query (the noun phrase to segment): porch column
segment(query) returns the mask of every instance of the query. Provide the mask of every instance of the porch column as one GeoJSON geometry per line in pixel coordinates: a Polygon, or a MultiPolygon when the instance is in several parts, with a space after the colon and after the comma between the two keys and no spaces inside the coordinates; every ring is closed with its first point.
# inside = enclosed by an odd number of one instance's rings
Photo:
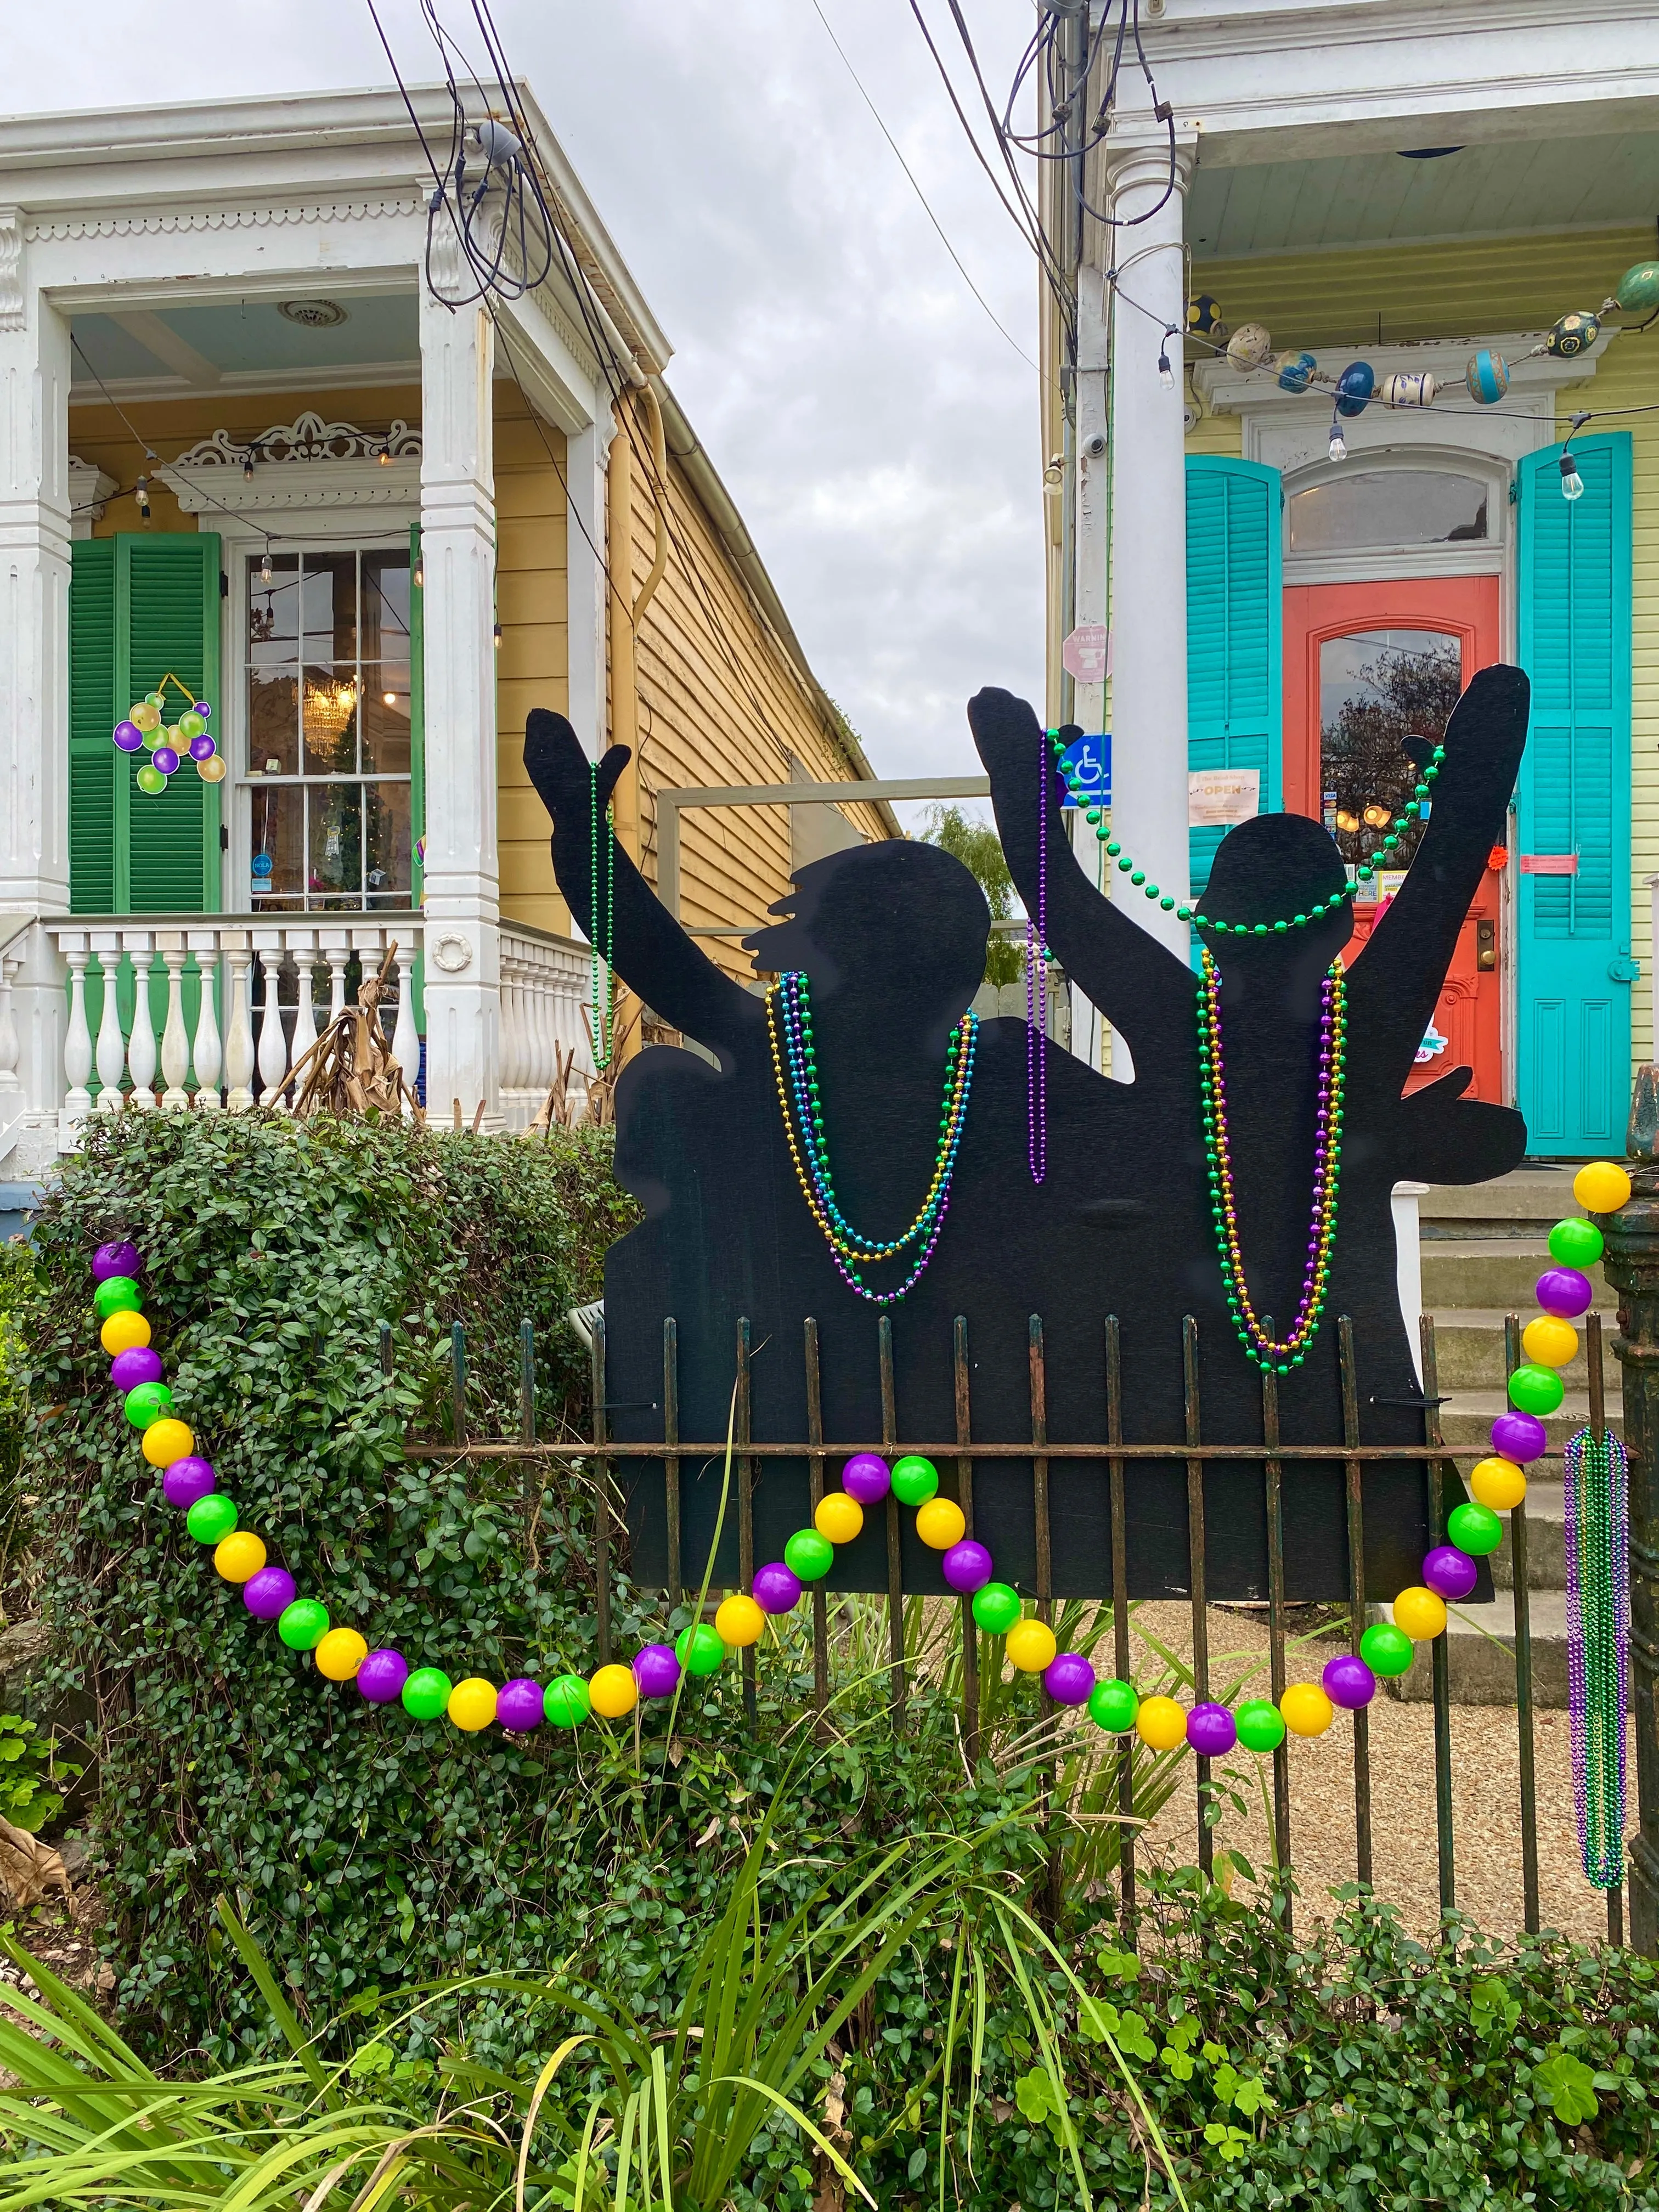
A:
{"type": "Polygon", "coordinates": [[[488,315],[477,305],[452,311],[434,299],[422,283],[420,312],[422,402],[422,532],[424,627],[426,833],[424,928],[428,1109],[435,1124],[447,1127],[457,1098],[468,1127],[481,1100],[486,1128],[499,1128],[499,902],[494,581],[495,526],[491,397],[495,334],[488,315]]]}
{"type": "Polygon", "coordinates": [[[608,408],[603,423],[591,422],[567,439],[567,471],[572,526],[567,533],[568,640],[568,717],[589,756],[596,758],[604,751],[607,718],[607,587],[605,573],[595,550],[605,544],[605,467],[613,427],[608,408]]]}
{"type": "MultiPolygon", "coordinates": [[[[1188,896],[1185,493],[1182,333],[1186,318],[1182,222],[1192,152],[1177,145],[1172,191],[1169,146],[1166,141],[1109,151],[1104,162],[1114,214],[1123,226],[1142,215],[1147,219],[1113,233],[1117,282],[1110,300],[1111,590],[1114,837],[1152,881],[1183,904],[1188,896]],[[1158,360],[1165,350],[1175,374],[1172,389],[1161,383],[1158,360]]],[[[1124,910],[1186,960],[1189,927],[1136,891],[1123,895],[1124,910]]]]}

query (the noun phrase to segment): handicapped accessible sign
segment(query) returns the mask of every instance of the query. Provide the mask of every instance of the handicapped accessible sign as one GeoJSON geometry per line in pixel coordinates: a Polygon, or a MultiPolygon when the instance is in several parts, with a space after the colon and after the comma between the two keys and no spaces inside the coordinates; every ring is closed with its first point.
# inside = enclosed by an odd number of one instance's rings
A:
{"type": "Polygon", "coordinates": [[[1065,806],[1109,807],[1111,804],[1111,738],[1109,732],[1084,734],[1073,741],[1060,757],[1068,789],[1062,803],[1065,806]]]}

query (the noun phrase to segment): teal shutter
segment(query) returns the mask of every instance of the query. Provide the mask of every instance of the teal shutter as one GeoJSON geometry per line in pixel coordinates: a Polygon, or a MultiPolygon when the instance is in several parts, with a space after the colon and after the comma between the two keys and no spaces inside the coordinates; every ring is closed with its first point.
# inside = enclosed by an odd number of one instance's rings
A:
{"type": "MultiPolygon", "coordinates": [[[[1189,769],[1256,769],[1260,773],[1261,811],[1278,811],[1281,804],[1282,704],[1281,481],[1278,471],[1243,459],[1192,455],[1186,463],[1186,490],[1188,757],[1189,769]]],[[[1210,828],[1189,831],[1192,893],[1201,894],[1223,830],[1210,828]]]]}
{"type": "Polygon", "coordinates": [[[1516,795],[1518,843],[1521,854],[1577,854],[1576,876],[1517,872],[1517,1102],[1528,1122],[1530,1152],[1569,1157],[1622,1150],[1631,1076],[1631,825],[1632,435],[1620,431],[1572,441],[1584,492],[1571,503],[1561,494],[1559,445],[1528,456],[1519,464],[1519,657],[1532,682],[1530,731],[1516,795]]]}
{"type": "Polygon", "coordinates": [[[70,907],[73,913],[106,914],[114,909],[118,786],[126,776],[125,759],[112,742],[111,732],[118,714],[112,707],[115,691],[114,540],[76,541],[71,547],[70,618],[70,679],[69,773],[70,907]]]}

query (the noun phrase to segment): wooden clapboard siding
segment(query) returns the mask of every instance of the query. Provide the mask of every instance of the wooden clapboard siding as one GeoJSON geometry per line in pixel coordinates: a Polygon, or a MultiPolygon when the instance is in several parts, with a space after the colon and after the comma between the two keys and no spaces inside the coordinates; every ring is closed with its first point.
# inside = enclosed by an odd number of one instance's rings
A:
{"type": "Polygon", "coordinates": [[[502,636],[497,657],[498,856],[501,918],[566,934],[571,921],[553,875],[547,811],[525,774],[522,755],[526,720],[532,707],[568,712],[568,584],[567,500],[562,473],[568,465],[566,440],[556,428],[534,420],[517,388],[497,384],[495,397],[495,444],[497,531],[496,608],[502,636]]]}

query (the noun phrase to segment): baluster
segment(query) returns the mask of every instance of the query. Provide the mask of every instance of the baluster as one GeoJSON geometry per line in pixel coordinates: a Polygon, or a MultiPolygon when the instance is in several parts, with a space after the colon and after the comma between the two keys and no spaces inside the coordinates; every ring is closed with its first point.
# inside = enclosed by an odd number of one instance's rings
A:
{"type": "Polygon", "coordinates": [[[525,962],[503,951],[501,965],[500,1012],[500,1083],[504,1097],[515,1093],[527,1085],[530,1079],[528,1042],[526,1033],[526,998],[528,973],[525,962]]]}
{"type": "Polygon", "coordinates": [[[558,1041],[557,971],[550,962],[544,962],[538,978],[538,985],[534,1012],[533,1034],[536,1040],[538,1108],[555,1080],[557,1063],[556,1048],[558,1041]]]}
{"type": "Polygon", "coordinates": [[[235,942],[226,944],[226,956],[231,969],[231,999],[225,1054],[225,1073],[228,1087],[226,1104],[228,1111],[248,1111],[254,1103],[251,1084],[255,1065],[254,1046],[250,1003],[252,951],[245,935],[237,932],[235,942]]]}
{"type": "MultiPolygon", "coordinates": [[[[404,1085],[412,1097],[419,1066],[420,1041],[414,1001],[415,992],[414,970],[417,951],[411,929],[398,939],[397,951],[398,999],[392,1042],[393,1054],[399,1064],[404,1085]]],[[[403,1109],[406,1118],[412,1114],[412,1108],[406,1100],[403,1109]]]]}
{"type": "Polygon", "coordinates": [[[346,971],[350,957],[349,944],[343,940],[337,943],[324,942],[323,951],[329,968],[331,989],[329,1021],[332,1024],[344,1012],[346,1002],[346,971]]]}
{"type": "Polygon", "coordinates": [[[13,1012],[11,977],[15,968],[21,963],[21,954],[12,955],[0,955],[0,1127],[8,1125],[22,1112],[25,1103],[24,1088],[16,1071],[21,1046],[13,1012]]]}
{"type": "Polygon", "coordinates": [[[96,1048],[96,1065],[101,1087],[96,1103],[99,1111],[118,1112],[123,1105],[122,1079],[125,1066],[125,1041],[120,1024],[118,1004],[119,939],[112,934],[94,939],[103,982],[102,1003],[96,1048]]]}
{"type": "Polygon", "coordinates": [[[128,1041],[127,1064],[131,1083],[130,1103],[142,1109],[153,1110],[156,1103],[154,1084],[158,1065],[157,1042],[150,1006],[149,979],[155,957],[149,933],[125,933],[125,943],[132,958],[135,979],[135,1008],[131,1031],[128,1041]]]}
{"type": "Polygon", "coordinates": [[[283,956],[278,948],[263,947],[258,955],[265,985],[258,1048],[258,1066],[262,1085],[261,1104],[280,1109],[285,1104],[281,1094],[288,1067],[288,1052],[280,1013],[280,975],[283,956]]]}
{"type": "Polygon", "coordinates": [[[286,931],[285,942],[296,969],[296,1011],[291,1045],[290,1065],[295,1066],[316,1042],[319,1033],[313,992],[314,984],[315,933],[312,929],[286,931]]]}
{"type": "Polygon", "coordinates": [[[185,1086],[190,1070],[190,1050],[183,1010],[183,971],[187,954],[181,933],[173,943],[163,943],[160,950],[167,970],[167,1005],[161,1050],[161,1070],[167,1082],[161,1103],[164,1110],[187,1110],[191,1101],[185,1086]]]}
{"type": "Polygon", "coordinates": [[[197,959],[200,985],[198,1013],[192,1049],[196,1085],[194,1103],[196,1109],[211,1113],[221,1109],[219,1086],[223,1058],[216,1002],[216,982],[220,971],[216,954],[218,941],[216,932],[194,931],[188,933],[188,943],[197,959]]]}
{"type": "Polygon", "coordinates": [[[64,1052],[64,1067],[67,1087],[63,1113],[66,1123],[75,1123],[91,1111],[93,1101],[87,1083],[94,1065],[91,1034],[86,1012],[85,982],[89,951],[78,948],[64,951],[70,972],[70,1006],[64,1052]]]}

